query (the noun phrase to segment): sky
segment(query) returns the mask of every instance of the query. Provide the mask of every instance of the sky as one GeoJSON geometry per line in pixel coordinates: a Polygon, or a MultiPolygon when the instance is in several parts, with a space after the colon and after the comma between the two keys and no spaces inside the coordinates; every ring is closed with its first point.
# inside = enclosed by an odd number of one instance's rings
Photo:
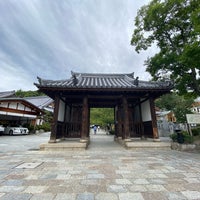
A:
{"type": "Polygon", "coordinates": [[[140,7],[149,3],[149,0],[0,0],[0,92],[14,90],[37,90],[36,86],[34,86],[34,82],[38,82],[37,77],[53,80],[68,79],[71,77],[71,71],[85,73],[130,73],[134,72],[136,77],[138,75],[140,80],[150,80],[150,75],[145,70],[144,61],[149,57],[155,54],[156,49],[150,49],[139,54],[135,52],[134,47],[130,45],[131,38],[134,28],[134,20],[140,7]]]}

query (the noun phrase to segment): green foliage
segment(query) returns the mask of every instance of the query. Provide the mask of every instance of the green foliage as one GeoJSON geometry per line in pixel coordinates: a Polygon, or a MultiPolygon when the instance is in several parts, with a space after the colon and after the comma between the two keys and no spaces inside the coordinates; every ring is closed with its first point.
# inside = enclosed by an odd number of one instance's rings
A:
{"type": "Polygon", "coordinates": [[[178,96],[176,94],[172,93],[168,94],[167,94],[160,97],[160,98],[155,101],[155,105],[161,109],[166,110],[171,110],[169,111],[173,110],[174,106],[176,105],[178,96]]]}
{"type": "Polygon", "coordinates": [[[46,132],[51,130],[51,124],[46,122],[41,125],[36,125],[36,129],[35,127],[36,130],[41,130],[41,129],[45,131],[46,132]]]}
{"type": "Polygon", "coordinates": [[[108,124],[113,124],[114,122],[114,109],[112,108],[91,108],[90,111],[90,124],[97,124],[101,126],[106,126],[108,124]]]}
{"type": "Polygon", "coordinates": [[[195,141],[194,140],[193,136],[190,135],[185,131],[182,132],[184,139],[184,143],[187,144],[191,144],[195,141]]]}
{"type": "Polygon", "coordinates": [[[15,94],[16,94],[17,97],[22,97],[20,98],[27,97],[31,97],[40,96],[44,96],[45,94],[37,90],[38,91],[29,91],[31,90],[27,91],[23,91],[20,89],[21,90],[17,90],[15,94]]]}
{"type": "Polygon", "coordinates": [[[144,6],[139,10],[135,19],[135,29],[132,38],[131,43],[135,48],[138,53],[142,50],[145,50],[150,47],[157,45],[159,52],[152,57],[147,59],[145,63],[148,72],[153,76],[154,80],[157,80],[162,78],[164,72],[169,75],[174,82],[177,89],[179,90],[180,94],[184,94],[188,92],[188,88],[192,89],[195,95],[200,95],[200,79],[199,75],[200,71],[200,61],[199,57],[200,53],[200,19],[199,15],[200,11],[200,5],[199,0],[151,0],[149,4],[144,6]]]}
{"type": "Polygon", "coordinates": [[[155,101],[155,105],[160,108],[160,109],[173,111],[177,120],[177,122],[183,123],[186,122],[186,114],[188,114],[192,113],[191,110],[192,103],[194,102],[193,98],[187,98],[183,96],[180,96],[175,93],[170,93],[172,94],[167,94],[162,96],[158,99],[155,101]]]}
{"type": "Polygon", "coordinates": [[[51,125],[53,118],[53,113],[48,111],[43,111],[46,113],[43,115],[43,119],[44,121],[42,125],[36,125],[35,130],[38,130],[43,129],[46,133],[46,131],[50,131],[51,129],[51,125]]]}
{"type": "Polygon", "coordinates": [[[114,135],[115,134],[115,130],[110,130],[109,133],[110,135],[114,135]]]}
{"type": "MultiPolygon", "coordinates": [[[[188,132],[184,131],[183,131],[179,134],[182,134],[183,140],[185,145],[186,144],[191,144],[195,141],[194,140],[193,136],[189,135],[188,132]]],[[[178,137],[177,133],[174,133],[170,135],[170,139],[171,138],[173,142],[180,142],[178,141],[178,137]]]]}
{"type": "Polygon", "coordinates": [[[173,142],[177,142],[177,135],[178,134],[174,133],[170,135],[170,139],[171,138],[173,142]]]}
{"type": "Polygon", "coordinates": [[[199,135],[200,137],[200,128],[196,128],[192,129],[192,135],[194,136],[198,136],[199,135]]]}
{"type": "Polygon", "coordinates": [[[53,119],[53,113],[49,111],[45,110],[44,112],[45,112],[43,116],[43,120],[47,123],[51,123],[53,119]]]}
{"type": "Polygon", "coordinates": [[[24,124],[23,123],[23,127],[24,127],[28,128],[29,132],[30,133],[34,131],[34,126],[28,123],[24,124]]]}

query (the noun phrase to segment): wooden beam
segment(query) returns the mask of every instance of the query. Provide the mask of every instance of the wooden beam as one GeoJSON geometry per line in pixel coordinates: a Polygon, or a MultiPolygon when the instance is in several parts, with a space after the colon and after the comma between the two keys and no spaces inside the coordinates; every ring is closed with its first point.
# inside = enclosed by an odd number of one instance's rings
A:
{"type": "Polygon", "coordinates": [[[132,88],[134,87],[129,88],[125,87],[117,88],[99,88],[93,87],[95,88],[79,87],[80,88],[76,87],[72,88],[71,86],[70,88],[64,87],[58,87],[60,86],[54,87],[38,86],[39,90],[44,91],[42,92],[47,93],[48,92],[53,94],[58,93],[56,94],[62,93],[64,97],[64,94],[71,93],[76,92],[74,93],[81,92],[83,93],[88,92],[88,93],[93,92],[97,93],[104,92],[110,92],[115,93],[113,92],[128,93],[140,93],[144,92],[145,93],[151,91],[151,93],[169,93],[170,88],[159,88],[145,87],[147,88],[136,87],[132,88]]]}

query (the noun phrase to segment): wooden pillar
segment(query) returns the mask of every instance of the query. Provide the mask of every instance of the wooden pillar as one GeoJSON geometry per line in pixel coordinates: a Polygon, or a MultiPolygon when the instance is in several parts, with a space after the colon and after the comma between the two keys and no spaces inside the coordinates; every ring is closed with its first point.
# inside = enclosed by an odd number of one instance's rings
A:
{"type": "Polygon", "coordinates": [[[62,138],[60,139],[65,139],[66,129],[67,120],[66,116],[67,110],[67,105],[65,101],[64,115],[64,123],[62,127],[62,137],[61,135],[62,138]]]}
{"type": "Polygon", "coordinates": [[[129,118],[128,105],[127,98],[125,97],[123,97],[123,109],[124,113],[123,111],[124,115],[124,135],[123,139],[128,139],[130,138],[129,123],[129,118]]]}
{"type": "Polygon", "coordinates": [[[50,137],[49,143],[54,143],[56,142],[57,134],[57,123],[58,119],[59,107],[59,103],[60,101],[59,96],[57,96],[55,97],[54,108],[54,112],[52,125],[50,137]]]}
{"type": "Polygon", "coordinates": [[[81,133],[81,139],[83,140],[87,139],[88,134],[89,130],[89,114],[88,99],[86,95],[83,100],[82,114],[82,118],[81,133]]]}
{"type": "Polygon", "coordinates": [[[88,106],[88,125],[87,134],[87,138],[90,138],[90,108],[88,106]]]}
{"type": "Polygon", "coordinates": [[[119,108],[116,104],[115,109],[115,113],[114,111],[115,119],[115,136],[116,138],[119,137],[119,108]]]}
{"type": "Polygon", "coordinates": [[[117,125],[117,135],[118,139],[120,137],[122,137],[122,110],[120,105],[118,105],[117,108],[117,119],[116,117],[117,125]]]}
{"type": "Polygon", "coordinates": [[[117,121],[117,113],[118,109],[116,105],[114,108],[114,121],[115,129],[114,127],[115,133],[115,138],[119,137],[118,136],[118,132],[117,125],[118,122],[117,121]]]}
{"type": "Polygon", "coordinates": [[[144,127],[142,117],[141,104],[140,102],[139,106],[139,110],[140,120],[140,125],[141,123],[140,127],[141,129],[140,130],[140,134],[142,140],[145,136],[144,135],[144,127]]]}
{"type": "Polygon", "coordinates": [[[153,133],[153,137],[154,139],[158,139],[159,137],[157,125],[156,119],[156,115],[155,108],[154,99],[152,98],[149,99],[151,112],[152,123],[153,133]]]}

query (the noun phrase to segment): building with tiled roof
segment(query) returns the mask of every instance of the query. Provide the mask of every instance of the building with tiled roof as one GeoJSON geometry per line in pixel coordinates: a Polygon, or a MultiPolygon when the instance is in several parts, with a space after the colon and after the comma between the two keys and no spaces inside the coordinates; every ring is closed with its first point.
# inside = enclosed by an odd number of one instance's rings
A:
{"type": "Polygon", "coordinates": [[[54,104],[54,100],[47,96],[37,96],[33,97],[24,97],[25,100],[31,103],[36,106],[40,109],[45,110],[52,112],[53,112],[54,104]]]}
{"type": "Polygon", "coordinates": [[[47,111],[53,112],[54,104],[54,100],[47,96],[26,97],[23,98],[17,97],[16,98],[15,91],[7,91],[5,92],[0,92],[0,126],[1,124],[5,126],[13,124],[24,124],[41,125],[43,122],[42,115],[44,114],[44,110],[49,110],[47,111]]]}
{"type": "Polygon", "coordinates": [[[138,77],[134,78],[134,73],[126,74],[116,74],[82,73],[72,72],[71,78],[62,80],[47,80],[38,77],[38,83],[35,83],[39,90],[55,100],[54,117],[53,127],[50,138],[50,142],[56,142],[59,138],[77,137],[83,140],[87,140],[89,137],[89,116],[90,108],[97,107],[109,107],[115,109],[115,121],[113,122],[115,125],[115,137],[124,140],[134,137],[149,137],[158,138],[158,134],[156,122],[156,116],[154,106],[154,100],[158,97],[164,94],[169,93],[173,86],[170,82],[164,82],[142,81],[138,77]]]}
{"type": "Polygon", "coordinates": [[[8,91],[0,92],[0,98],[5,98],[12,97],[16,97],[14,89],[13,91],[8,91]]]}
{"type": "Polygon", "coordinates": [[[89,90],[98,89],[99,91],[103,90],[104,91],[112,89],[112,91],[119,90],[123,91],[124,89],[130,91],[140,92],[144,90],[147,90],[163,92],[172,88],[172,85],[168,82],[161,82],[145,81],[139,80],[139,78],[138,77],[134,78],[134,73],[126,74],[102,74],[82,73],[78,73],[72,72],[72,77],[68,79],[60,80],[48,80],[42,79],[38,77],[39,84],[35,82],[35,85],[39,88],[43,87],[48,88],[62,88],[63,90],[68,89],[76,90],[77,88],[82,89],[89,90]]]}
{"type": "Polygon", "coordinates": [[[3,124],[4,126],[16,124],[21,124],[21,125],[29,123],[34,123],[38,117],[40,117],[43,113],[43,111],[41,109],[30,102],[26,101],[24,98],[14,97],[8,97],[6,98],[0,98],[0,124],[3,124]]]}

